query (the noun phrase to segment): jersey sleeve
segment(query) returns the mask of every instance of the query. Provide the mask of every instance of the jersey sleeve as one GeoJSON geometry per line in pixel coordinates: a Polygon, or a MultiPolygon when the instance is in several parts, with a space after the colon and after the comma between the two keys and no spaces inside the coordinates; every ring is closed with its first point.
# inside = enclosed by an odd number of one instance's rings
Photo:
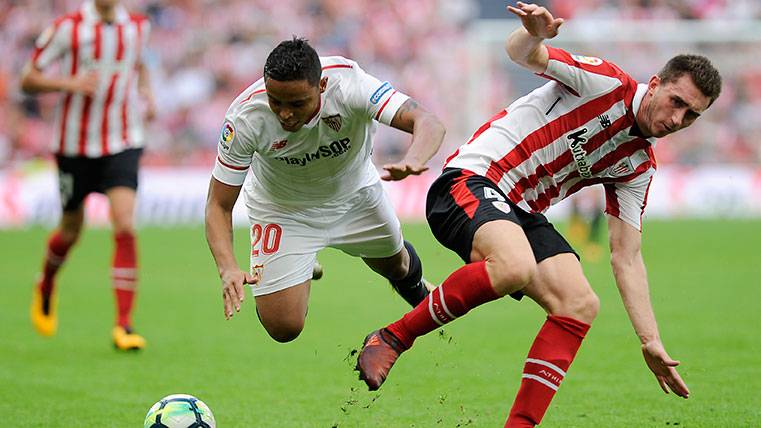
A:
{"type": "Polygon", "coordinates": [[[354,84],[352,85],[351,98],[353,104],[364,111],[367,116],[389,126],[397,111],[410,97],[403,93],[398,91],[387,81],[382,81],[375,77],[367,73],[355,64],[354,67],[354,84]]]}
{"type": "Polygon", "coordinates": [[[39,70],[43,70],[60,58],[63,54],[69,50],[71,45],[70,38],[72,23],[70,20],[59,19],[41,33],[35,41],[35,46],[32,57],[32,65],[39,70]]]}
{"type": "Polygon", "coordinates": [[[248,130],[246,124],[242,121],[228,115],[223,123],[219,138],[217,156],[212,176],[221,182],[233,186],[239,186],[243,185],[247,173],[252,161],[255,150],[255,141],[254,137],[248,130]]]}
{"type": "Polygon", "coordinates": [[[648,192],[653,176],[644,174],[629,182],[617,183],[607,183],[604,185],[606,198],[606,213],[619,219],[632,226],[638,230],[642,230],[642,217],[647,201],[648,192]]]}
{"type": "Polygon", "coordinates": [[[545,72],[541,76],[558,82],[575,95],[585,97],[607,92],[620,85],[632,79],[627,75],[615,64],[599,58],[572,54],[562,49],[546,45],[549,55],[549,61],[545,72]]]}
{"type": "Polygon", "coordinates": [[[139,50],[137,57],[139,63],[145,64],[147,59],[148,43],[151,31],[151,26],[150,21],[146,18],[142,16],[138,23],[140,30],[139,50]]]}

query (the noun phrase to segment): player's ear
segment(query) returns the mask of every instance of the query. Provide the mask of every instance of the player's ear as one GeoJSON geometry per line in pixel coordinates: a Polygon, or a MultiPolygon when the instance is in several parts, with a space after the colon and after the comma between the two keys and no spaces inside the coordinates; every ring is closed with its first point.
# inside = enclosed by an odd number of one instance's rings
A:
{"type": "Polygon", "coordinates": [[[648,83],[648,92],[652,95],[657,87],[661,84],[661,80],[658,75],[653,75],[650,79],[648,83]]]}
{"type": "Polygon", "coordinates": [[[328,77],[326,76],[321,78],[319,83],[320,93],[322,93],[326,90],[328,79],[328,77]]]}

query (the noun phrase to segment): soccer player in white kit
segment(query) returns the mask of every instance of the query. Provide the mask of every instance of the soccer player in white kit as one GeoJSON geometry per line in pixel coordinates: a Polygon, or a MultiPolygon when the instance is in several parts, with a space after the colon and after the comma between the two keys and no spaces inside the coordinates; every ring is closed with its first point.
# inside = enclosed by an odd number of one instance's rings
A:
{"type": "Polygon", "coordinates": [[[427,171],[425,164],[438,149],[446,131],[435,116],[418,107],[414,100],[365,72],[353,61],[340,57],[319,57],[306,40],[294,38],[279,44],[268,56],[264,69],[264,77],[245,90],[230,106],[222,128],[217,159],[209,189],[206,214],[206,236],[222,281],[225,317],[230,318],[239,308],[244,296],[244,284],[251,285],[260,321],[273,339],[284,342],[295,339],[303,328],[316,252],[328,246],[362,258],[368,266],[389,280],[396,291],[414,307],[429,293],[422,276],[422,265],[412,246],[402,238],[399,222],[379,180],[398,180],[427,171]],[[401,162],[384,166],[385,172],[381,178],[371,161],[372,143],[376,121],[413,134],[411,146],[401,162]],[[250,272],[240,270],[233,254],[231,212],[250,168],[252,173],[245,187],[245,200],[251,226],[250,272]]]}
{"type": "Polygon", "coordinates": [[[419,305],[396,322],[369,334],[357,360],[360,376],[371,390],[379,388],[400,354],[411,347],[415,339],[461,316],[478,306],[509,294],[518,300],[526,294],[549,313],[529,352],[523,370],[521,386],[508,417],[505,427],[532,427],[539,424],[598,311],[599,301],[584,275],[576,253],[540,212],[587,185],[604,185],[609,224],[611,259],[615,279],[630,319],[642,345],[644,359],[663,390],[687,398],[690,393],[662,344],[650,300],[646,272],[641,253],[641,218],[656,165],[653,150],[655,140],[690,125],[720,96],[721,76],[704,56],[678,54],[646,84],[639,84],[613,63],[597,58],[570,54],[563,50],[544,45],[543,40],[554,37],[562,23],[542,7],[519,2],[508,9],[522,20],[523,26],[508,37],[506,50],[513,61],[551,80],[509,106],[476,131],[472,138],[448,159],[443,172],[429,190],[426,213],[434,236],[444,245],[456,252],[467,264],[454,272],[419,305]]]}
{"type": "Polygon", "coordinates": [[[60,17],[38,37],[32,59],[23,72],[21,80],[22,90],[31,93],[56,91],[62,93],[56,114],[55,134],[52,139],[59,175],[59,188],[63,212],[59,225],[49,238],[41,276],[35,288],[31,311],[32,321],[37,331],[46,337],[55,334],[57,327],[55,277],[73,245],[78,241],[84,222],[84,200],[90,192],[103,193],[108,197],[113,228],[114,250],[112,265],[112,284],[116,301],[117,315],[112,335],[116,348],[121,350],[140,349],[145,346],[145,339],[133,330],[131,318],[138,280],[136,234],[134,228],[134,212],[138,182],[138,170],[144,139],[142,116],[151,121],[155,115],[155,105],[149,82],[149,71],[142,62],[151,26],[145,16],[131,13],[117,0],[88,0],[76,11],[60,17]],[[55,62],[61,65],[58,76],[46,74],[45,70],[55,62]],[[145,112],[139,111],[138,96],[144,101],[145,112]]]}

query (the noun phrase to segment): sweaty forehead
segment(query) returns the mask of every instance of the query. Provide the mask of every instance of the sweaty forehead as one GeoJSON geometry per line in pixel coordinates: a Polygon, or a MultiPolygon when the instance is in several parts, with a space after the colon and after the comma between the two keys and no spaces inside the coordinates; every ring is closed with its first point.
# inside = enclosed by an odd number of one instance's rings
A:
{"type": "Polygon", "coordinates": [[[704,95],[694,83],[692,79],[689,75],[686,74],[679,77],[676,81],[667,83],[666,87],[670,94],[678,96],[690,106],[688,107],[696,112],[701,113],[707,109],[710,103],[710,98],[704,95]]]}

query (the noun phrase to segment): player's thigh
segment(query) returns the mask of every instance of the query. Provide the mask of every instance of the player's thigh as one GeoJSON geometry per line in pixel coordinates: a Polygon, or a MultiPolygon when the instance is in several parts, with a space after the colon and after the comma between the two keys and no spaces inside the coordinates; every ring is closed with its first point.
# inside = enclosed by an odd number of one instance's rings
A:
{"type": "Polygon", "coordinates": [[[142,155],[142,149],[129,149],[119,153],[104,157],[99,160],[100,167],[99,192],[106,194],[110,202],[112,220],[116,232],[133,230],[136,193],[138,186],[138,176],[139,162],[142,155]]]}
{"type": "Polygon", "coordinates": [[[136,191],[132,188],[120,186],[110,188],[105,192],[109,200],[110,212],[111,219],[116,233],[132,231],[134,228],[134,214],[136,199],[136,191]]]}
{"type": "Polygon", "coordinates": [[[398,264],[404,261],[402,252],[403,246],[403,240],[400,222],[396,216],[394,208],[388,197],[383,190],[381,182],[360,190],[360,195],[349,210],[328,229],[329,246],[343,251],[348,254],[368,260],[375,260],[374,266],[386,270],[398,268],[398,264]]]}
{"type": "Polygon", "coordinates": [[[561,253],[538,262],[537,271],[532,280],[521,292],[543,307],[548,314],[560,316],[565,316],[580,320],[590,324],[595,317],[599,308],[599,301],[583,272],[582,266],[574,253],[561,253]]]}
{"type": "Polygon", "coordinates": [[[489,180],[465,170],[447,169],[433,184],[429,190],[426,207],[427,220],[435,237],[446,247],[454,251],[467,263],[485,260],[491,281],[496,291],[502,294],[514,292],[529,280],[536,266],[532,253],[519,216],[522,210],[507,199],[500,189],[489,180]]]}
{"type": "Polygon", "coordinates": [[[307,279],[305,282],[268,294],[255,296],[257,312],[261,323],[272,337],[279,341],[288,341],[294,339],[303,329],[307,312],[311,281],[307,279]]]}

